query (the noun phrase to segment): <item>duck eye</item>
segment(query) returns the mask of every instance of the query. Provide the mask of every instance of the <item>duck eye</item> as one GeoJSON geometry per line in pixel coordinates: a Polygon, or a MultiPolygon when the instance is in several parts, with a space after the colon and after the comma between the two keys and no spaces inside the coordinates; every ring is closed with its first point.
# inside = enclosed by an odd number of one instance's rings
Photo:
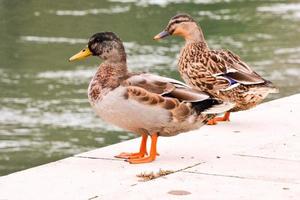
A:
{"type": "Polygon", "coordinates": [[[85,49],[81,50],[84,52],[87,50],[85,49]]]}
{"type": "Polygon", "coordinates": [[[171,35],[174,33],[175,29],[174,27],[171,31],[170,29],[169,32],[171,35]]]}

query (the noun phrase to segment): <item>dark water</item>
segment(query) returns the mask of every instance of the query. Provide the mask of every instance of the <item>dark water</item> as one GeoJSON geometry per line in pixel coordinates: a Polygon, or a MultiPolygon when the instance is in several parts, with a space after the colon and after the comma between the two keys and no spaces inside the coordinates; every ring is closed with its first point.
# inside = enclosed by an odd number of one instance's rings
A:
{"type": "Polygon", "coordinates": [[[178,12],[186,12],[194,16],[201,25],[211,48],[227,48],[237,53],[253,67],[258,72],[275,83],[280,88],[281,93],[270,98],[276,98],[300,92],[300,40],[300,3],[296,1],[255,1],[229,0],[225,1],[217,0],[142,0],[138,1],[128,0],[85,0],[75,1],[25,0],[21,1],[13,0],[0,0],[0,136],[0,175],[4,175],[12,172],[69,156],[81,152],[115,143],[132,138],[134,135],[102,122],[93,113],[88,102],[86,93],[88,84],[99,63],[99,59],[93,58],[75,63],[69,63],[67,59],[82,48],[91,34],[101,31],[114,31],[123,39],[128,52],[130,70],[141,71],[146,71],[172,77],[179,78],[176,70],[176,57],[184,41],[177,38],[170,38],[161,42],[152,41],[153,36],[164,28],[169,18],[178,12]]]}

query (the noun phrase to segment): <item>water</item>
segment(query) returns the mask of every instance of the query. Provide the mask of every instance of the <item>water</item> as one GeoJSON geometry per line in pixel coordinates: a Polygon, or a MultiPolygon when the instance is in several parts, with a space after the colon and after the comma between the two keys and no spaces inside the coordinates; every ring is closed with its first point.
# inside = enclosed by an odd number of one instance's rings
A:
{"type": "Polygon", "coordinates": [[[125,43],[130,70],[151,72],[175,78],[179,78],[176,68],[176,57],[184,41],[174,37],[160,42],[152,41],[153,36],[164,28],[170,17],[179,12],[186,12],[192,15],[201,25],[211,48],[227,48],[237,53],[253,67],[258,72],[275,83],[280,89],[281,93],[269,98],[276,98],[300,92],[300,36],[300,3],[296,1],[280,1],[204,0],[142,0],[138,1],[128,0],[89,0],[71,1],[29,0],[20,1],[14,0],[0,0],[0,137],[0,176],[16,171],[59,159],[81,152],[115,143],[135,137],[134,135],[105,123],[98,119],[92,111],[88,102],[86,93],[88,84],[99,63],[97,57],[74,63],[69,63],[67,59],[82,48],[91,34],[101,31],[115,31],[125,43]]]}

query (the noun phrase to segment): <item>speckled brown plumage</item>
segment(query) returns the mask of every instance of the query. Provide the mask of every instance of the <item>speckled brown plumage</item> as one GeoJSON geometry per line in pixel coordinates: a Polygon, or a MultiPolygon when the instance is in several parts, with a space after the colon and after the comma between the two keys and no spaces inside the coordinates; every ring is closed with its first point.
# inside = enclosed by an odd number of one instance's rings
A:
{"type": "Polygon", "coordinates": [[[205,40],[201,29],[193,19],[189,15],[183,14],[179,14],[172,18],[164,31],[156,36],[155,39],[159,39],[170,35],[176,35],[185,38],[186,42],[180,53],[178,64],[178,68],[181,76],[188,85],[206,92],[225,101],[235,102],[236,106],[231,111],[245,110],[253,107],[258,104],[270,93],[277,92],[277,90],[270,81],[267,81],[250,68],[241,58],[228,50],[210,50],[205,40]]]}
{"type": "Polygon", "coordinates": [[[113,89],[119,86],[120,84],[120,80],[122,80],[127,73],[127,69],[125,64],[120,63],[113,67],[108,63],[103,63],[98,69],[90,83],[89,89],[88,91],[88,95],[92,103],[93,102],[94,102],[101,99],[108,91],[113,89]],[[125,75],[123,76],[119,75],[121,74],[125,75]]]}
{"type": "Polygon", "coordinates": [[[205,46],[197,43],[189,43],[181,50],[178,66],[180,73],[185,82],[194,87],[207,92],[214,96],[226,101],[236,102],[236,106],[231,111],[245,110],[253,107],[262,101],[266,97],[267,93],[274,89],[274,86],[268,81],[264,79],[255,72],[237,56],[228,50],[211,50],[205,46]],[[231,84],[231,80],[235,81],[236,86],[230,88],[231,84]]]}

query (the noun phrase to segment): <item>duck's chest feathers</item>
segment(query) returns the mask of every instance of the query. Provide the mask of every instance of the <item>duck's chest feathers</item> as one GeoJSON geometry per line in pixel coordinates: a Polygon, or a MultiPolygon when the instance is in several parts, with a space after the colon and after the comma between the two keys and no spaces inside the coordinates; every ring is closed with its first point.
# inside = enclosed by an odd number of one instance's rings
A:
{"type": "Polygon", "coordinates": [[[120,85],[120,76],[116,76],[115,72],[113,69],[109,68],[104,69],[100,67],[92,79],[89,85],[88,92],[88,97],[90,101],[91,104],[93,104],[98,101],[101,101],[106,94],[110,91],[114,89],[120,85]]]}
{"type": "Polygon", "coordinates": [[[128,91],[126,87],[120,86],[110,91],[100,100],[94,103],[92,106],[94,110],[101,119],[107,122],[115,125],[124,129],[136,132],[140,129],[144,129],[150,132],[157,129],[165,126],[170,120],[170,113],[168,110],[158,107],[143,104],[139,102],[134,99],[128,98],[128,91]]]}
{"type": "Polygon", "coordinates": [[[197,44],[188,44],[183,47],[180,53],[180,57],[178,62],[178,66],[179,70],[181,73],[185,73],[189,70],[193,70],[193,63],[201,63],[201,66],[206,66],[208,63],[209,62],[207,54],[208,53],[207,50],[209,49],[204,47],[204,46],[197,44]]]}
{"type": "Polygon", "coordinates": [[[196,44],[188,44],[181,50],[180,57],[178,63],[178,69],[181,75],[181,76],[186,83],[190,85],[195,85],[195,83],[199,78],[200,77],[204,77],[207,69],[205,67],[208,63],[209,61],[207,57],[207,52],[203,47],[196,44]]]}

